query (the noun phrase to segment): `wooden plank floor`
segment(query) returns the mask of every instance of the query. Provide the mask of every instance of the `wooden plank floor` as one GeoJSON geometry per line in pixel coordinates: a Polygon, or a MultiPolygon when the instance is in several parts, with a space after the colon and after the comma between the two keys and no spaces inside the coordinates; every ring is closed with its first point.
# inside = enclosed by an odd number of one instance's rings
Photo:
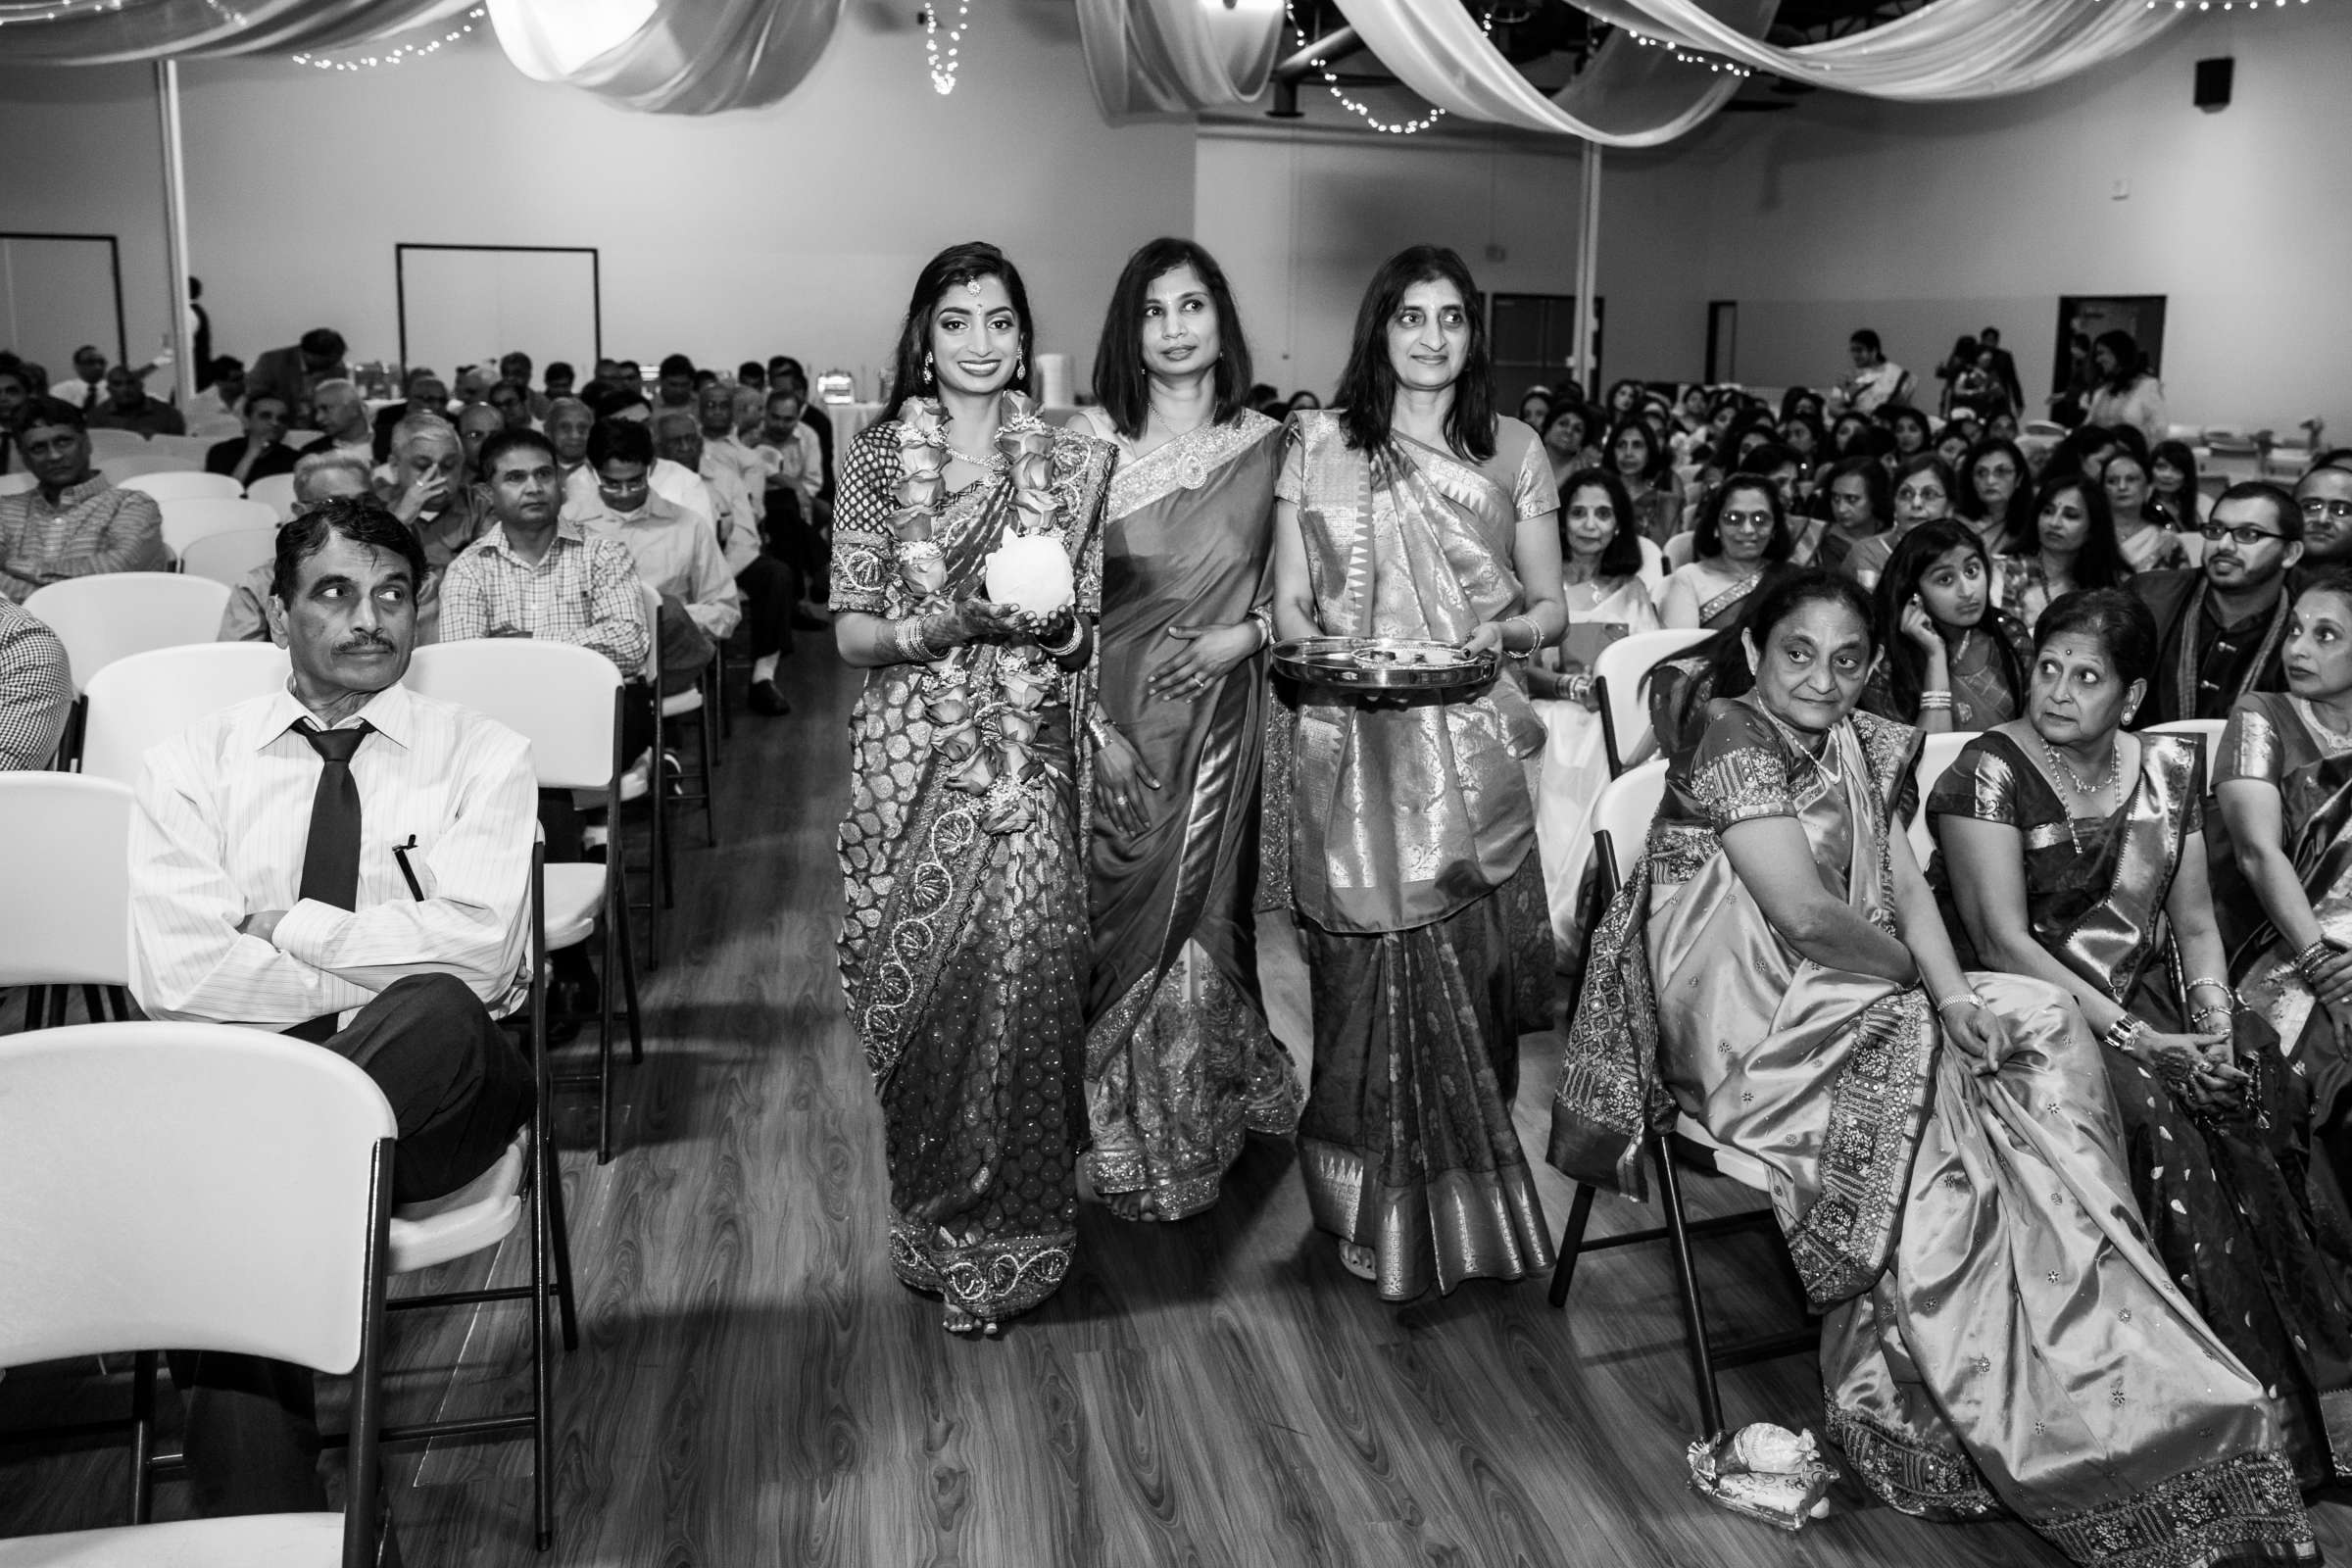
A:
{"type": "MultiPolygon", "coordinates": [[[[886,1265],[880,1122],[833,976],[834,829],[846,793],[845,718],[858,678],[807,641],[787,671],[794,717],[742,720],[719,783],[723,849],[686,849],[663,966],[648,980],[649,1061],[622,1074],[619,1155],[600,1169],[578,1096],[564,1102],[565,1184],[580,1280],[583,1346],[557,1368],[557,1564],[659,1568],[1236,1565],[1637,1565],[2051,1564],[2061,1560],[2020,1526],[1924,1526],[1841,1492],[1838,1516],[1792,1537],[1714,1511],[1685,1489],[1682,1449],[1694,1418],[1669,1268],[1657,1248],[1603,1253],[1584,1264],[1568,1313],[1548,1310],[1542,1284],[1478,1283],[1401,1309],[1381,1305],[1310,1227],[1289,1149],[1253,1142],[1215,1212],[1172,1226],[1125,1225],[1087,1205],[1077,1266],[1059,1297],[990,1344],[944,1335],[937,1305],[901,1290],[886,1265]]],[[[527,1448],[462,1444],[395,1459],[393,1501],[411,1565],[522,1568],[532,1562],[527,1448]]],[[[398,1319],[394,1413],[514,1407],[524,1345],[515,1307],[398,1319]]],[[[0,1536],[120,1522],[121,1458],[90,1453],[0,1460],[0,1536]]],[[[1717,1243],[1707,1274],[1724,1332],[1785,1324],[1795,1304],[1764,1243],[1717,1243]]],[[[122,1384],[52,1366],[0,1381],[0,1428],[106,1408],[122,1384]]],[[[1818,1425],[1819,1385],[1808,1357],[1725,1376],[1732,1417],[1818,1425]]],[[[1286,930],[1263,942],[1278,1032],[1303,1042],[1305,984],[1286,930]]],[[[1529,1040],[1518,1122],[1530,1149],[1541,1149],[1557,1044],[1529,1040]]],[[[494,1262],[452,1265],[453,1277],[515,1279],[524,1261],[512,1244],[494,1262]]],[[[2318,1511],[2323,1541],[2344,1561],[2352,1519],[2332,1504],[2318,1511]]],[[[1647,1211],[1602,1199],[1595,1231],[1651,1221],[1647,1211]]],[[[1557,1225],[1569,1187],[1545,1169],[1541,1192],[1557,1225]]],[[[185,1507],[181,1488],[165,1487],[163,1517],[185,1507]]]]}

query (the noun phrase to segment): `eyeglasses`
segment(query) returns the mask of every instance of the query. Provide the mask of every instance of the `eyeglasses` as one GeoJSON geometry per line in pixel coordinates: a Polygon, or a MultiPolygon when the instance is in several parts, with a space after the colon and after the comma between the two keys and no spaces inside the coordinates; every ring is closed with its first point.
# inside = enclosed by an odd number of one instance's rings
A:
{"type": "Polygon", "coordinates": [[[1720,515],[1720,527],[1727,530],[1755,531],[1767,531],[1772,527],[1773,517],[1770,512],[1746,512],[1727,511],[1720,515]]]}
{"type": "Polygon", "coordinates": [[[2299,509],[2304,516],[2316,518],[2324,516],[2337,521],[2352,519],[2352,500],[2335,500],[2320,497],[2310,497],[2298,502],[2299,509]]]}
{"type": "MultiPolygon", "coordinates": [[[[2207,522],[2198,529],[2202,537],[2209,542],[2220,542],[2227,538],[2232,540],[2242,548],[2252,548],[2264,540],[2285,539],[2283,534],[2257,529],[2250,526],[2228,527],[2220,524],[2207,522]]],[[[2352,508],[2348,508],[2346,515],[2352,515],[2352,508]]]]}

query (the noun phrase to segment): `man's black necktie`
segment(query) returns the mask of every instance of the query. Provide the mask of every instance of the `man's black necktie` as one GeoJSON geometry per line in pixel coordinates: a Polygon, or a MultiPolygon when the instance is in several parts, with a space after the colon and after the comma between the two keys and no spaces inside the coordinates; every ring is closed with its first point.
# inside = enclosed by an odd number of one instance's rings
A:
{"type": "MultiPolygon", "coordinates": [[[[323,765],[314,796],[298,896],[349,910],[356,906],[362,836],[362,806],[349,761],[372,727],[365,721],[348,728],[324,730],[306,717],[292,727],[319,755],[323,765]]],[[[336,1014],[329,1013],[290,1028],[284,1034],[321,1044],[336,1032],[336,1014]]]]}

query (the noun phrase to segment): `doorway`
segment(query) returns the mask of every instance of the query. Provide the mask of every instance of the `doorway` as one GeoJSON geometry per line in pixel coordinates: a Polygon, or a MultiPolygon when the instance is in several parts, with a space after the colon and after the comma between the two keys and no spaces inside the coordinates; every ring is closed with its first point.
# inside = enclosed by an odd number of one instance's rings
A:
{"type": "MultiPolygon", "coordinates": [[[[1542,384],[1555,392],[1575,384],[1576,298],[1572,295],[1494,294],[1491,306],[1491,332],[1498,413],[1514,414],[1528,389],[1542,384]]],[[[1595,296],[1592,384],[1597,386],[1605,299],[1595,296]]],[[[1589,398],[1591,393],[1579,388],[1580,396],[1589,398]]]]}
{"type": "Polygon", "coordinates": [[[2064,393],[2075,378],[2078,353],[2086,365],[2089,344],[2104,332],[2119,330],[2132,334],[2144,358],[2149,374],[2160,374],[2167,296],[2061,296],[2059,303],[2053,364],[2053,392],[2064,393]]]}

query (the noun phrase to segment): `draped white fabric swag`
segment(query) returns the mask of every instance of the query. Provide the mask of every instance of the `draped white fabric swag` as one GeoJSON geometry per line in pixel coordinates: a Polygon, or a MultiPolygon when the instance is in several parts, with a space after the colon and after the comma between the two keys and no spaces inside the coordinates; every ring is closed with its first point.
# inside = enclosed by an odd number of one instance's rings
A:
{"type": "Polygon", "coordinates": [[[1199,109],[1243,107],[1265,91],[1281,43],[1286,11],[1278,0],[1077,0],[1077,14],[1091,82],[1101,111],[1113,122],[1142,116],[1188,114],[1199,109]]]}

